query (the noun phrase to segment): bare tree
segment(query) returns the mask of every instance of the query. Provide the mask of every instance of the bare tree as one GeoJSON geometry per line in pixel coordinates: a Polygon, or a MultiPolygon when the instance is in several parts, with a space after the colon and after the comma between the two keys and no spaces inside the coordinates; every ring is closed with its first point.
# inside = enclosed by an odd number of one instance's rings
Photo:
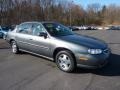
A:
{"type": "Polygon", "coordinates": [[[102,25],[107,24],[120,24],[120,6],[112,5],[106,6],[102,6],[99,4],[94,4],[88,5],[88,7],[89,8],[85,9],[80,5],[76,5],[73,1],[72,3],[71,0],[0,0],[0,24],[5,25],[14,24],[18,24],[22,22],[29,21],[57,21],[63,23],[67,25],[70,25],[70,23],[73,25],[90,24],[102,25]]]}

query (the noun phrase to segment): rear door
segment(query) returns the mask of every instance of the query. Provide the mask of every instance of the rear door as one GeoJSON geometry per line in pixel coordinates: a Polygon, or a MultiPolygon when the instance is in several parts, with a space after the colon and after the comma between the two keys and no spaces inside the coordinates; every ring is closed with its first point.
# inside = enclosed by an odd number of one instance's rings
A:
{"type": "Polygon", "coordinates": [[[16,37],[17,44],[19,47],[21,49],[29,51],[31,47],[29,42],[31,38],[30,39],[32,31],[31,29],[32,25],[31,23],[25,23],[23,24],[22,24],[19,26],[18,27],[17,33],[15,34],[17,34],[16,37]]]}

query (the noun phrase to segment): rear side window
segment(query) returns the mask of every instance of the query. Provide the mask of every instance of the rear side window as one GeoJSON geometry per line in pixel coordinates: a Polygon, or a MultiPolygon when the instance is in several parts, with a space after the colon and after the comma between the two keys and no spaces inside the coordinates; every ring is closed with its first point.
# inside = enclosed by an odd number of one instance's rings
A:
{"type": "Polygon", "coordinates": [[[32,24],[30,23],[23,23],[25,24],[20,24],[22,25],[18,26],[18,33],[27,34],[32,34],[32,32],[31,28],[32,24]]]}

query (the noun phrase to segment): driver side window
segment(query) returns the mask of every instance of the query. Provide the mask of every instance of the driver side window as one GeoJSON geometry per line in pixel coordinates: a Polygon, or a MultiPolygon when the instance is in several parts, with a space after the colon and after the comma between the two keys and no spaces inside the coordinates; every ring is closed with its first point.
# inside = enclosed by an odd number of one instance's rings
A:
{"type": "Polygon", "coordinates": [[[42,25],[38,24],[34,24],[32,28],[33,30],[33,35],[38,36],[40,36],[38,35],[42,32],[45,32],[44,27],[43,29],[42,25]]]}

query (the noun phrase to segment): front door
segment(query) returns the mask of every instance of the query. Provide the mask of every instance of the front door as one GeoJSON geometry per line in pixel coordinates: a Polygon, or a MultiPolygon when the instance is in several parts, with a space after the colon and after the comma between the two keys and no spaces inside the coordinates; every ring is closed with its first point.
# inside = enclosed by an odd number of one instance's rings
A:
{"type": "Polygon", "coordinates": [[[37,23],[34,23],[32,26],[32,33],[33,33],[31,37],[31,42],[30,40],[32,52],[42,55],[50,57],[48,56],[50,56],[49,52],[50,54],[50,38],[49,37],[45,38],[44,37],[39,35],[41,32],[48,33],[46,31],[41,24],[37,23]]]}

